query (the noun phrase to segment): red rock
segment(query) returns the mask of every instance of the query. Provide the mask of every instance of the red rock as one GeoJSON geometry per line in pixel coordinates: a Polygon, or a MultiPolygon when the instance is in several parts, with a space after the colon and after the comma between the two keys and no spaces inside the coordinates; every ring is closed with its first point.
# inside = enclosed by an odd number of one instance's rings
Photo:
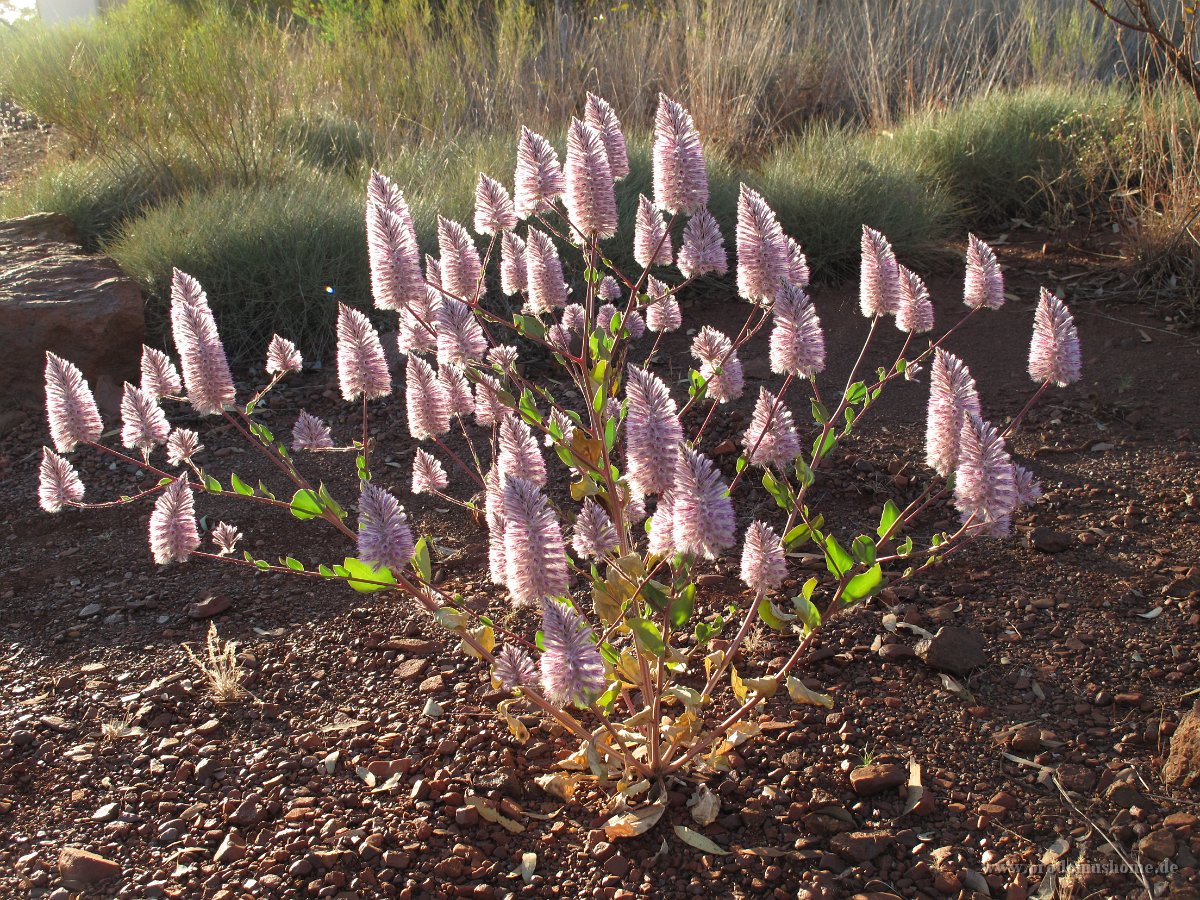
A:
{"type": "Polygon", "coordinates": [[[214,861],[220,863],[237,861],[245,858],[247,854],[245,840],[239,835],[235,833],[229,833],[224,839],[214,855],[214,861]]]}
{"type": "Polygon", "coordinates": [[[222,594],[210,596],[188,606],[187,615],[194,619],[201,619],[213,617],[227,610],[232,604],[230,597],[222,594]]]}
{"type": "Polygon", "coordinates": [[[1176,784],[1185,789],[1195,787],[1200,781],[1200,703],[1197,703],[1190,712],[1184,716],[1171,739],[1169,756],[1163,768],[1163,779],[1168,784],[1176,784]]]}
{"type": "Polygon", "coordinates": [[[906,768],[896,764],[883,763],[861,766],[853,770],[850,774],[851,785],[856,794],[860,796],[871,796],[886,790],[898,787],[906,783],[908,777],[906,768]]]}
{"type": "Polygon", "coordinates": [[[840,856],[857,863],[867,862],[880,854],[894,842],[894,837],[887,832],[877,831],[875,832],[862,832],[844,833],[834,836],[830,843],[831,849],[840,856]]]}
{"type": "Polygon", "coordinates": [[[120,875],[123,870],[119,864],[102,856],[80,848],[68,846],[60,851],[57,862],[59,874],[65,884],[72,889],[82,890],[89,885],[120,875]]]}

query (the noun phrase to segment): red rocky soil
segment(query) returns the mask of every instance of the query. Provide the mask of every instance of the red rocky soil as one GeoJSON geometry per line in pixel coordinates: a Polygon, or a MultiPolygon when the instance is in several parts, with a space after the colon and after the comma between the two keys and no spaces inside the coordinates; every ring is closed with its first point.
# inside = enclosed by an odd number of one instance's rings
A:
{"type": "MultiPolygon", "coordinates": [[[[1200,579],[1197,420],[1200,351],[1194,334],[1176,332],[1144,308],[1095,298],[1098,287],[1119,288],[1119,276],[1086,271],[1081,256],[1042,256],[1039,243],[1002,246],[1015,299],[999,312],[978,316],[951,341],[976,374],[986,412],[998,423],[1017,413],[1033,388],[1023,370],[1037,284],[1063,289],[1076,312],[1085,352],[1084,381],[1048,395],[1015,440],[1018,453],[1045,483],[1046,496],[1016,519],[1016,535],[957,554],[916,583],[899,583],[830,628],[799,674],[835,699],[833,710],[792,704],[782,695],[761,706],[763,736],[741,748],[733,773],[708,779],[721,804],[715,823],[697,826],[685,805],[695,785],[673,784],[667,816],[644,837],[607,843],[603,793],[586,790],[566,804],[534,785],[556,754],[558,729],[527,713],[531,739],[521,746],[497,717],[486,672],[405,602],[313,580],[248,573],[205,561],[159,569],[145,546],[149,506],[46,516],[33,500],[44,423],[26,422],[0,446],[0,895],[66,898],[76,886],[92,897],[845,897],[1074,897],[1197,896],[1200,797],[1161,778],[1164,761],[1196,688],[1200,579]],[[179,645],[200,645],[211,622],[239,645],[249,698],[216,703],[179,645]],[[983,652],[982,665],[949,680],[917,656],[914,627],[945,632],[931,658],[983,652]],[[690,825],[730,853],[702,853],[676,838],[672,825],[690,825]],[[924,797],[907,815],[909,759],[919,765],[924,797]],[[1121,866],[1146,866],[1144,880],[1121,866]]],[[[812,500],[843,535],[872,527],[886,498],[913,498],[930,477],[922,463],[924,384],[899,383],[863,432],[846,443],[812,500]]],[[[412,445],[397,400],[375,417],[380,479],[396,487],[419,530],[436,535],[435,577],[499,621],[532,634],[533,619],[508,612],[505,596],[487,583],[485,534],[460,512],[409,494],[412,445]]],[[[200,496],[205,525],[235,521],[261,556],[290,553],[310,564],[339,561],[348,551],[328,527],[200,496]]],[[[355,415],[337,402],[332,368],[291,382],[272,398],[265,419],[283,435],[301,407],[328,418],[343,441],[355,435],[355,415]]],[[[814,294],[831,344],[826,392],[836,392],[866,330],[848,288],[814,294]]],[[[204,431],[206,468],[281,487],[269,467],[218,426],[204,431]]],[[[142,483],[131,469],[82,450],[74,454],[92,501],[132,492],[142,483]]],[[[720,284],[684,310],[686,329],[708,322],[735,332],[746,309],[720,284]]],[[[705,611],[740,595],[733,555],[706,566],[705,611]]],[[[762,631],[742,665],[753,672],[788,652],[790,639],[762,631]]],[[[941,323],[957,320],[961,280],[933,279],[941,323]]],[[[763,490],[738,491],[739,526],[773,511],[763,490]]],[[[767,372],[762,334],[745,354],[750,402],[767,372]]],[[[746,403],[703,442],[710,453],[745,427],[746,403]]],[[[349,497],[348,459],[319,461],[336,496],[349,497]]],[[[685,335],[668,342],[663,373],[686,377],[685,335]]],[[[937,508],[918,527],[925,536],[952,523],[953,510],[937,508]]],[[[869,363],[890,362],[900,341],[891,328],[869,363]]],[[[793,591],[818,563],[792,560],[793,591]]],[[[736,457],[719,456],[728,476],[736,457]]]]}

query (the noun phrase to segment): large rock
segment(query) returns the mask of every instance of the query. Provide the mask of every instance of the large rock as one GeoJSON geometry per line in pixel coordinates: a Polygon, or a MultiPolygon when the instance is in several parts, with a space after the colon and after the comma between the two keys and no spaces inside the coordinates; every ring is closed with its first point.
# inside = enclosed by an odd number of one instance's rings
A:
{"type": "Polygon", "coordinates": [[[970,629],[954,626],[944,626],[930,638],[925,638],[918,642],[915,648],[916,655],[933,668],[960,675],[964,675],[974,669],[981,667],[987,663],[987,658],[982,637],[970,629]]]}
{"type": "MultiPolygon", "coordinates": [[[[69,219],[57,214],[43,213],[0,222],[0,335],[4,336],[4,352],[0,356],[0,410],[33,412],[42,406],[44,353],[49,349],[77,364],[91,385],[106,419],[116,419],[124,380],[136,381],[145,329],[143,300],[139,287],[108,257],[84,254],[69,219]]],[[[14,423],[10,413],[7,423],[0,416],[0,433],[14,423]]]]}
{"type": "Polygon", "coordinates": [[[57,865],[60,876],[67,887],[77,890],[82,890],[93,883],[111,878],[121,874],[122,870],[119,864],[104,857],[78,847],[66,846],[60,850],[57,865]]]}
{"type": "Polygon", "coordinates": [[[1163,770],[1163,778],[1166,783],[1189,789],[1200,784],[1200,701],[1197,701],[1190,712],[1184,716],[1171,739],[1169,756],[1163,770]]]}

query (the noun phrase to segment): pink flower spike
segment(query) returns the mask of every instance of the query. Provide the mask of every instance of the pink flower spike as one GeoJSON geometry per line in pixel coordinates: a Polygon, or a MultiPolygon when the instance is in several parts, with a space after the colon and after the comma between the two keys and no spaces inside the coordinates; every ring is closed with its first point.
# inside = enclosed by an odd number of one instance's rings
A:
{"type": "Polygon", "coordinates": [[[227,556],[235,552],[236,544],[243,536],[236,526],[221,522],[211,532],[212,541],[218,548],[220,556],[227,556]]]}
{"type": "Polygon", "coordinates": [[[810,277],[810,272],[806,257],[800,244],[792,238],[785,236],[785,240],[788,248],[788,268],[787,281],[800,288],[805,288],[809,285],[810,277]]]}
{"type": "Polygon", "coordinates": [[[505,558],[507,586],[516,605],[525,605],[566,592],[568,583],[567,561],[560,526],[547,500],[536,485],[524,479],[510,475],[504,480],[503,493],[505,558]]]}
{"type": "Polygon", "coordinates": [[[679,445],[683,438],[677,407],[664,382],[656,375],[635,366],[628,366],[626,387],[627,409],[625,428],[628,477],[635,492],[657,494],[670,490],[674,484],[679,445]]]}
{"type": "Polygon", "coordinates": [[[597,296],[605,302],[615,304],[623,298],[623,293],[620,285],[616,278],[610,275],[603,278],[600,283],[597,289],[597,296]]]}
{"type": "Polygon", "coordinates": [[[707,206],[709,194],[707,170],[699,135],[691,115],[684,107],[660,93],[656,115],[653,149],[653,166],[655,202],[659,208],[673,214],[693,214],[707,206]]]}
{"type": "Polygon", "coordinates": [[[442,490],[448,486],[448,476],[440,461],[422,449],[418,449],[414,457],[412,483],[412,493],[418,495],[442,490]]]}
{"type": "Polygon", "coordinates": [[[477,424],[484,426],[496,425],[506,410],[499,398],[499,393],[502,389],[500,382],[492,376],[484,373],[480,373],[475,392],[475,401],[474,412],[477,424]]]}
{"type": "Polygon", "coordinates": [[[359,505],[357,548],[359,560],[375,568],[384,568],[397,571],[403,568],[413,557],[415,550],[414,538],[402,507],[391,493],[371,482],[363,482],[359,505]]]}
{"type": "Polygon", "coordinates": [[[673,248],[671,240],[666,230],[666,223],[661,213],[645,195],[639,195],[635,223],[634,246],[634,258],[638,265],[647,268],[656,265],[670,265],[673,259],[673,248]]]}
{"type": "Polygon", "coordinates": [[[548,425],[548,431],[543,440],[544,446],[549,447],[553,446],[558,442],[549,431],[549,426],[556,427],[561,435],[561,443],[567,446],[571,445],[576,426],[568,414],[557,408],[553,408],[550,413],[548,425]]]}
{"type": "Polygon", "coordinates": [[[528,426],[512,413],[503,416],[500,424],[498,466],[505,476],[521,478],[535,485],[545,485],[547,476],[544,459],[536,441],[528,426]]]}
{"type": "Polygon", "coordinates": [[[319,418],[301,410],[292,430],[292,449],[296,451],[309,451],[331,449],[334,445],[329,426],[319,418]]]}
{"type": "Polygon", "coordinates": [[[611,520],[603,509],[589,497],[585,502],[576,520],[573,533],[572,546],[579,556],[600,561],[618,544],[618,536],[611,520]]]}
{"type": "Polygon", "coordinates": [[[925,283],[917,274],[903,265],[898,265],[899,304],[896,313],[896,325],[899,330],[910,333],[925,333],[932,330],[934,323],[934,310],[925,283]]]}
{"type": "Polygon", "coordinates": [[[994,251],[984,242],[972,234],[969,238],[966,260],[966,275],[964,289],[964,303],[971,308],[987,307],[996,311],[1005,303],[1003,274],[994,251]]]}
{"type": "Polygon", "coordinates": [[[780,538],[770,526],[760,521],[755,521],[746,530],[741,561],[741,580],[759,597],[777,589],[782,583],[787,573],[786,559],[780,538]]]}
{"type": "Polygon", "coordinates": [[[742,443],[746,450],[751,464],[763,466],[775,466],[782,469],[790,464],[802,451],[792,415],[783,403],[776,404],[774,395],[761,386],[751,424],[742,437],[742,443]]]}
{"type": "Polygon", "coordinates": [[[43,447],[43,455],[39,470],[39,506],[48,513],[57,513],[65,506],[82,501],[85,490],[83,483],[69,461],[55,453],[47,447],[43,447]]]}
{"type": "Polygon", "coordinates": [[[676,262],[681,274],[690,279],[708,273],[725,274],[728,270],[728,260],[723,237],[718,224],[715,219],[707,209],[701,209],[691,217],[684,229],[682,243],[676,262]]]}
{"type": "Polygon", "coordinates": [[[168,460],[171,465],[180,466],[190,461],[194,455],[204,449],[196,432],[185,428],[176,428],[171,431],[168,437],[166,447],[168,460]]]}
{"type": "Polygon", "coordinates": [[[493,235],[516,228],[518,221],[511,198],[506,188],[499,182],[481,173],[476,187],[474,225],[476,233],[493,235]]]}
{"type": "Polygon", "coordinates": [[[123,447],[140,450],[147,458],[154,447],[167,442],[170,431],[170,426],[164,414],[153,397],[126,381],[121,405],[122,425],[121,439],[123,447]]]}
{"type": "Polygon", "coordinates": [[[670,332],[680,329],[682,322],[681,312],[678,301],[667,286],[652,276],[647,277],[647,293],[653,300],[645,309],[645,323],[647,328],[654,332],[670,332]]]}
{"type": "Polygon", "coordinates": [[[727,403],[741,396],[744,388],[744,380],[742,364],[734,351],[732,341],[726,336],[710,326],[704,326],[694,339],[691,350],[693,356],[701,362],[699,373],[707,382],[707,396],[720,403],[727,403]]]}
{"type": "Polygon", "coordinates": [[[771,370],[778,374],[793,374],[810,378],[825,368],[825,345],[820,323],[812,303],[802,289],[789,283],[783,286],[772,308],[775,324],[770,337],[770,356],[771,370]]]}
{"type": "Polygon", "coordinates": [[[926,441],[926,461],[939,475],[948,478],[958,467],[960,439],[964,417],[981,415],[981,408],[974,380],[967,366],[952,354],[939,348],[935,353],[931,366],[930,393],[927,416],[926,441]]]}
{"type": "Polygon", "coordinates": [[[573,303],[563,307],[560,324],[573,334],[582,334],[586,318],[586,313],[584,307],[578,303],[573,303]]]}
{"type": "Polygon", "coordinates": [[[1081,378],[1081,353],[1079,339],[1072,315],[1065,303],[1058,297],[1043,287],[1036,312],[1028,368],[1031,378],[1036,382],[1050,382],[1060,387],[1065,387],[1081,378]]]}
{"type": "Polygon", "coordinates": [[[501,285],[503,293],[507,296],[513,296],[527,289],[526,243],[512,231],[504,231],[501,240],[501,285]]]}
{"type": "Polygon", "coordinates": [[[548,140],[526,128],[522,127],[518,143],[516,168],[514,178],[514,204],[516,213],[522,220],[551,207],[555,199],[564,193],[566,186],[558,155],[548,140]]]}
{"type": "Polygon", "coordinates": [[[469,384],[460,368],[453,365],[447,364],[439,366],[438,379],[446,394],[451,414],[463,416],[473,413],[475,407],[474,398],[469,384]]]}
{"type": "Polygon", "coordinates": [[[46,355],[45,376],[46,408],[51,433],[56,449],[61,453],[68,453],[80,442],[88,443],[99,441],[103,428],[101,418],[91,390],[79,369],[72,363],[48,351],[46,355]]]}
{"type": "Polygon", "coordinates": [[[493,655],[493,678],[506,690],[511,690],[534,683],[537,677],[537,668],[532,660],[524,650],[511,644],[506,644],[493,655]]]}
{"type": "Polygon", "coordinates": [[[971,520],[971,528],[982,529],[988,536],[1003,537],[1009,533],[1011,526],[1011,515],[1019,502],[1013,463],[998,430],[977,415],[972,414],[964,417],[960,438],[960,451],[955,484],[955,504],[961,515],[964,524],[971,520]]]}
{"type": "Polygon", "coordinates": [[[206,295],[197,280],[175,268],[173,273],[171,292],[171,317],[174,340],[180,355],[188,400],[200,415],[219,415],[235,402],[235,391],[225,352],[206,295]]]}
{"type": "Polygon", "coordinates": [[[478,251],[468,231],[459,223],[439,216],[437,226],[440,257],[441,288],[446,292],[461,300],[470,300],[476,297],[482,288],[481,278],[482,264],[478,251]]]}
{"type": "Polygon", "coordinates": [[[491,347],[486,354],[487,361],[498,367],[507,374],[513,372],[518,361],[518,352],[515,346],[502,344],[491,347]]]}
{"type": "Polygon", "coordinates": [[[161,351],[143,345],[141,364],[141,389],[157,400],[167,396],[177,397],[183,394],[182,382],[179,373],[170,357],[161,351]]]}
{"type": "Polygon", "coordinates": [[[351,402],[362,395],[371,400],[391,394],[391,380],[386,360],[378,334],[367,318],[359,311],[339,302],[339,312],[337,330],[337,356],[339,381],[343,398],[351,402]]]}
{"type": "Polygon", "coordinates": [[[1032,505],[1043,495],[1043,489],[1041,483],[1037,480],[1031,471],[1023,466],[1014,464],[1014,483],[1017,496],[1017,502],[1018,508],[1032,505]]]}
{"type": "Polygon", "coordinates": [[[895,313],[899,304],[899,269],[892,247],[881,232],[864,225],[861,242],[860,306],[864,316],[871,317],[895,313]]]}
{"type": "Polygon", "coordinates": [[[450,398],[433,369],[427,362],[419,357],[410,355],[407,362],[406,375],[406,392],[408,427],[411,435],[415,440],[433,439],[449,431],[451,422],[450,398]]]}
{"type": "Polygon", "coordinates": [[[735,542],[735,519],[732,503],[727,494],[727,487],[711,460],[699,452],[681,445],[673,490],[673,508],[674,544],[677,552],[701,555],[711,560],[722,550],[733,546],[735,542]]]}
{"type": "Polygon", "coordinates": [[[768,304],[774,300],[782,284],[787,281],[792,269],[791,249],[774,212],[759,193],[742,184],[740,188],[737,223],[738,295],[752,302],[768,304]]]}
{"type": "Polygon", "coordinates": [[[150,547],[156,562],[160,564],[186,561],[201,544],[196,522],[192,492],[185,479],[176,479],[165,489],[156,502],[150,521],[149,532],[150,547]]]}
{"type": "Polygon", "coordinates": [[[568,296],[561,261],[552,239],[541,231],[529,228],[525,255],[528,284],[528,305],[534,313],[547,313],[566,305],[568,296]]]}
{"type": "Polygon", "coordinates": [[[570,221],[587,238],[605,239],[614,236],[617,225],[617,213],[614,184],[602,135],[595,128],[573,118],[568,131],[564,200],[570,221]]]}
{"type": "Polygon", "coordinates": [[[620,123],[612,107],[603,99],[588,92],[585,110],[584,121],[600,133],[604,143],[612,177],[618,181],[630,173],[626,142],[622,132],[620,123]]]}
{"type": "Polygon", "coordinates": [[[267,351],[266,370],[271,375],[301,372],[303,363],[302,357],[294,343],[276,334],[272,337],[267,351]]]}
{"type": "Polygon", "coordinates": [[[594,641],[591,629],[575,610],[554,600],[546,599],[543,603],[542,629],[545,649],[540,660],[542,690],[547,700],[555,706],[565,707],[573,703],[583,707],[593,702],[604,690],[607,684],[603,661],[594,641]]]}
{"type": "Polygon", "coordinates": [[[376,307],[401,312],[422,298],[426,289],[420,267],[420,253],[408,206],[401,200],[403,215],[381,204],[368,202],[366,213],[366,228],[372,296],[376,307]]]}
{"type": "Polygon", "coordinates": [[[658,557],[663,558],[674,555],[676,551],[674,540],[674,502],[672,493],[668,490],[659,497],[655,511],[650,520],[650,528],[648,546],[648,552],[658,557]]]}
{"type": "Polygon", "coordinates": [[[439,306],[436,325],[438,362],[442,365],[464,365],[471,361],[482,359],[487,349],[487,339],[472,309],[466,304],[446,296],[439,306]]]}

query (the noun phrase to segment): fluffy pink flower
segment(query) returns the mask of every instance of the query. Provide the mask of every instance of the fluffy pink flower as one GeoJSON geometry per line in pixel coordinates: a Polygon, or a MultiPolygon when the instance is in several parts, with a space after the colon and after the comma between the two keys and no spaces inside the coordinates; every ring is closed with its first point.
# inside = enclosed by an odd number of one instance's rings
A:
{"type": "Polygon", "coordinates": [[[646,511],[643,496],[631,487],[626,480],[622,479],[617,484],[619,502],[622,508],[624,522],[628,525],[643,521],[646,517],[646,511]]]}
{"type": "Polygon", "coordinates": [[[504,231],[501,240],[501,285],[503,293],[508,296],[513,296],[527,289],[528,281],[527,276],[526,243],[512,231],[504,231]]]}
{"type": "Polygon", "coordinates": [[[769,303],[774,300],[782,284],[786,282],[792,269],[791,252],[787,239],[782,230],[775,213],[758,193],[742,184],[740,188],[737,225],[738,291],[740,296],[753,302],[769,303]]]}
{"type": "Polygon", "coordinates": [[[707,170],[699,135],[691,115],[688,110],[661,93],[656,114],[653,151],[654,188],[656,206],[673,214],[693,214],[707,206],[709,194],[707,170]]]}
{"type": "Polygon", "coordinates": [[[1036,312],[1028,369],[1031,378],[1037,382],[1051,382],[1060,387],[1065,387],[1081,378],[1081,355],[1079,339],[1072,315],[1065,303],[1058,297],[1043,287],[1036,312]]]}
{"type": "Polygon", "coordinates": [[[521,478],[535,485],[544,485],[547,477],[544,459],[536,441],[528,426],[513,414],[507,414],[502,417],[500,424],[498,466],[505,476],[521,478]]]}
{"type": "Polygon", "coordinates": [[[171,317],[174,339],[180,354],[188,400],[200,415],[218,415],[235,402],[235,391],[226,356],[207,297],[197,280],[175,268],[173,272],[171,292],[171,317]]]}
{"type": "Polygon", "coordinates": [[[267,351],[266,370],[269,374],[284,374],[292,372],[301,372],[303,363],[302,357],[294,343],[276,334],[272,337],[267,351]]]}
{"type": "Polygon", "coordinates": [[[999,537],[1009,534],[1012,513],[1017,506],[1018,498],[1014,467],[1002,437],[996,429],[977,415],[971,414],[964,418],[960,438],[960,451],[955,484],[955,503],[964,523],[973,519],[972,527],[983,527],[986,534],[999,537]]]}
{"type": "Polygon", "coordinates": [[[677,299],[667,286],[652,276],[647,277],[647,293],[653,301],[645,308],[645,322],[648,329],[654,332],[670,332],[680,329],[682,322],[681,310],[677,299]]]}
{"type": "Polygon", "coordinates": [[[674,509],[673,494],[668,490],[659,497],[655,511],[650,520],[648,552],[661,558],[674,555],[676,551],[674,540],[674,509]]]}
{"type": "Polygon", "coordinates": [[[699,373],[707,382],[707,396],[720,403],[727,403],[741,396],[744,388],[743,367],[734,350],[732,341],[725,335],[710,326],[704,326],[696,336],[691,347],[692,355],[700,361],[699,373]]]}
{"type": "Polygon", "coordinates": [[[236,526],[221,521],[212,531],[211,536],[213,543],[217,546],[220,556],[231,555],[235,550],[237,543],[243,536],[236,526]]]}
{"type": "Polygon", "coordinates": [[[810,300],[801,288],[790,283],[783,286],[773,306],[774,327],[770,337],[770,361],[772,371],[778,374],[794,374],[810,378],[825,368],[825,346],[820,321],[810,300]]]}
{"type": "Polygon", "coordinates": [[[543,210],[550,208],[556,198],[564,193],[566,186],[557,153],[547,139],[523,127],[518,142],[517,161],[514,179],[514,202],[516,214],[523,219],[543,210]]]}
{"type": "Polygon", "coordinates": [[[415,547],[413,535],[402,507],[391,493],[371,482],[363,481],[360,495],[357,542],[358,558],[372,567],[399,571],[413,558],[415,547]]]}
{"type": "Polygon", "coordinates": [[[196,432],[185,428],[175,428],[169,434],[166,447],[169,464],[178,466],[190,461],[194,455],[204,449],[196,432]]]}
{"type": "Polygon", "coordinates": [[[406,371],[406,393],[408,425],[411,436],[417,440],[433,439],[449,431],[451,418],[450,399],[432,367],[420,357],[409,355],[406,371]]]}
{"type": "Polygon", "coordinates": [[[518,352],[516,346],[499,344],[490,348],[486,355],[487,361],[496,366],[506,373],[510,373],[514,370],[518,360],[518,352]]]}
{"type": "Polygon", "coordinates": [[[628,478],[635,491],[642,494],[666,492],[674,485],[678,448],[683,436],[676,405],[663,381],[651,372],[634,366],[628,366],[626,387],[627,413],[625,425],[628,478]]]}
{"type": "Polygon", "coordinates": [[[552,239],[541,231],[529,228],[525,256],[527,277],[528,305],[534,313],[545,313],[565,306],[567,301],[567,287],[565,283],[561,261],[552,239]]]}
{"type": "Polygon", "coordinates": [[[610,275],[603,278],[600,283],[597,289],[597,296],[606,302],[615,304],[623,298],[623,293],[620,285],[616,278],[610,275]]]}
{"type": "Polygon", "coordinates": [[[786,559],[780,538],[770,526],[760,521],[755,521],[746,530],[741,561],[741,578],[746,585],[760,597],[780,586],[786,576],[786,559]]]}
{"type": "Polygon", "coordinates": [[[440,365],[464,365],[471,361],[482,359],[487,349],[487,339],[471,308],[460,301],[448,297],[443,299],[438,309],[436,326],[437,338],[437,357],[440,365]]]}
{"type": "Polygon", "coordinates": [[[685,278],[694,278],[710,272],[724,275],[728,270],[728,261],[723,237],[718,224],[715,219],[707,209],[701,209],[692,216],[685,227],[683,233],[682,244],[677,257],[677,266],[685,278]]]}
{"type": "Polygon", "coordinates": [[[489,577],[495,585],[507,587],[507,562],[505,556],[505,536],[504,491],[505,477],[498,467],[493,467],[485,477],[485,498],[484,511],[489,533],[489,577]]]}
{"type": "Polygon", "coordinates": [[[560,324],[554,324],[547,329],[544,340],[549,347],[562,353],[569,353],[571,342],[571,335],[569,330],[560,324]]]}
{"type": "Polygon", "coordinates": [[[201,544],[196,522],[192,492],[185,479],[177,479],[167,486],[156,502],[149,524],[149,541],[151,550],[157,563],[162,564],[186,561],[201,544]]]}
{"type": "Polygon", "coordinates": [[[100,439],[103,428],[101,418],[91,390],[79,369],[72,363],[50,352],[46,352],[45,372],[46,411],[55,448],[61,453],[68,453],[80,442],[94,442],[100,439]]]}
{"type": "Polygon", "coordinates": [[[876,230],[864,225],[861,242],[860,308],[864,316],[870,317],[895,313],[899,304],[899,269],[892,247],[884,235],[876,230]]]}
{"type": "Polygon", "coordinates": [[[547,500],[536,485],[525,479],[511,476],[505,478],[503,487],[504,533],[507,588],[518,605],[531,603],[566,592],[568,581],[567,561],[560,526],[547,500]]]}
{"type": "Polygon", "coordinates": [[[578,303],[567,304],[563,309],[560,322],[570,333],[577,334],[582,334],[586,318],[586,312],[583,306],[578,303]]]}
{"type": "MultiPolygon", "coordinates": [[[[372,295],[376,307],[402,312],[424,295],[425,285],[420,266],[420,252],[408,206],[397,191],[390,201],[399,205],[391,207],[369,200],[366,209],[366,223],[368,254],[372,295]]],[[[382,177],[375,173],[371,183],[382,177]]]]}
{"type": "Polygon", "coordinates": [[[561,436],[561,442],[567,446],[571,444],[576,427],[575,423],[568,414],[557,408],[553,408],[550,413],[548,424],[548,432],[542,441],[547,448],[553,446],[558,442],[549,431],[550,427],[556,428],[561,436]]]}
{"type": "Polygon", "coordinates": [[[990,309],[998,309],[1005,303],[1003,275],[994,251],[984,242],[972,234],[970,235],[966,257],[966,274],[964,290],[964,301],[971,309],[985,306],[990,309]]]}
{"type": "Polygon", "coordinates": [[[666,223],[661,213],[645,195],[639,195],[635,223],[634,246],[634,258],[638,265],[648,268],[654,265],[670,265],[673,258],[673,249],[671,240],[666,230],[666,223]]]}
{"type": "Polygon", "coordinates": [[[505,644],[493,656],[493,677],[504,689],[509,690],[534,683],[537,676],[537,669],[533,661],[524,650],[511,644],[505,644]]]}
{"type": "Polygon", "coordinates": [[[467,301],[477,296],[481,289],[482,263],[477,249],[468,231],[458,222],[439,216],[437,227],[440,257],[441,286],[445,292],[467,301]]]}
{"type": "Polygon", "coordinates": [[[1023,466],[1014,464],[1014,485],[1017,496],[1018,507],[1031,506],[1043,493],[1042,485],[1035,477],[1031,471],[1023,466]]]}
{"type": "Polygon", "coordinates": [[[446,394],[451,414],[463,416],[474,413],[475,405],[474,400],[469,383],[459,367],[452,365],[441,365],[438,371],[438,380],[446,394]]]}
{"type": "Polygon", "coordinates": [[[585,110],[584,121],[600,133],[605,146],[612,177],[618,180],[627,176],[630,172],[626,142],[622,132],[620,123],[612,107],[603,99],[588,92],[585,110]]]}
{"type": "Polygon", "coordinates": [[[337,330],[337,356],[339,381],[342,395],[346,401],[352,401],[362,395],[371,400],[391,394],[391,380],[386,360],[378,334],[364,314],[339,302],[339,312],[337,330]]]}
{"type": "Polygon", "coordinates": [[[800,244],[792,238],[785,236],[785,240],[788,248],[788,268],[787,281],[797,287],[804,288],[808,286],[810,279],[810,272],[806,257],[800,244]]]}
{"type": "Polygon", "coordinates": [[[557,706],[564,707],[573,703],[583,707],[591,703],[604,691],[607,684],[603,662],[589,627],[574,609],[547,598],[543,603],[542,630],[545,648],[540,659],[542,689],[547,700],[557,706]]]}
{"type": "Polygon", "coordinates": [[[792,415],[783,403],[776,404],[774,396],[764,387],[760,387],[760,392],[750,426],[743,435],[742,441],[751,464],[764,466],[773,465],[780,468],[786,467],[802,451],[792,415]]]}
{"type": "Polygon", "coordinates": [[[618,544],[618,536],[611,520],[603,509],[589,497],[585,502],[576,520],[573,533],[572,547],[580,557],[590,558],[599,561],[618,544]]]}
{"type": "Polygon", "coordinates": [[[926,456],[927,464],[942,476],[948,478],[958,465],[960,436],[964,419],[972,415],[981,416],[981,409],[975,383],[967,366],[952,354],[939,348],[935,353],[931,366],[931,389],[927,415],[926,456]]]}
{"type": "Polygon", "coordinates": [[[477,233],[493,235],[515,228],[518,221],[511,198],[506,188],[499,182],[481,173],[476,188],[474,226],[477,233]]]}
{"type": "Polygon", "coordinates": [[[903,265],[898,265],[898,272],[899,303],[896,312],[896,325],[899,330],[911,333],[924,333],[932,330],[934,323],[934,310],[925,283],[917,274],[903,265]]]}
{"type": "Polygon", "coordinates": [[[168,355],[156,349],[143,345],[141,364],[141,387],[143,391],[157,399],[167,396],[180,396],[183,391],[181,378],[174,364],[168,355]]]}
{"type": "Polygon", "coordinates": [[[448,476],[440,461],[422,449],[418,449],[414,457],[412,483],[412,493],[417,495],[442,490],[448,486],[448,476]]]}
{"type": "Polygon", "coordinates": [[[69,461],[55,453],[47,447],[43,447],[43,455],[39,470],[39,506],[48,513],[58,513],[64,506],[81,501],[84,495],[84,485],[69,461]]]}
{"type": "Polygon", "coordinates": [[[121,405],[122,425],[121,439],[123,446],[132,449],[137,449],[147,456],[155,446],[166,443],[170,432],[170,426],[164,414],[153,397],[126,381],[121,405]]]}
{"type": "Polygon", "coordinates": [[[403,355],[414,352],[433,352],[437,346],[437,318],[443,301],[440,268],[436,259],[427,255],[425,265],[425,286],[423,295],[414,298],[400,315],[397,343],[399,352],[403,355]]]}
{"type": "Polygon", "coordinates": [[[601,132],[577,119],[572,119],[568,132],[564,199],[570,220],[585,237],[602,239],[612,237],[617,228],[617,213],[613,178],[609,165],[607,152],[601,132]]]}
{"type": "Polygon", "coordinates": [[[301,410],[292,429],[292,449],[298,451],[331,449],[334,445],[329,426],[319,418],[301,410]]]}
{"type": "Polygon", "coordinates": [[[702,454],[681,444],[672,495],[673,507],[674,546],[677,552],[696,554],[712,559],[722,550],[735,545],[735,521],[732,503],[727,493],[727,487],[711,460],[702,454]]]}
{"type": "Polygon", "coordinates": [[[487,426],[497,424],[504,413],[506,408],[499,398],[499,394],[503,387],[495,377],[480,372],[479,380],[476,384],[474,413],[478,425],[487,426]]]}

